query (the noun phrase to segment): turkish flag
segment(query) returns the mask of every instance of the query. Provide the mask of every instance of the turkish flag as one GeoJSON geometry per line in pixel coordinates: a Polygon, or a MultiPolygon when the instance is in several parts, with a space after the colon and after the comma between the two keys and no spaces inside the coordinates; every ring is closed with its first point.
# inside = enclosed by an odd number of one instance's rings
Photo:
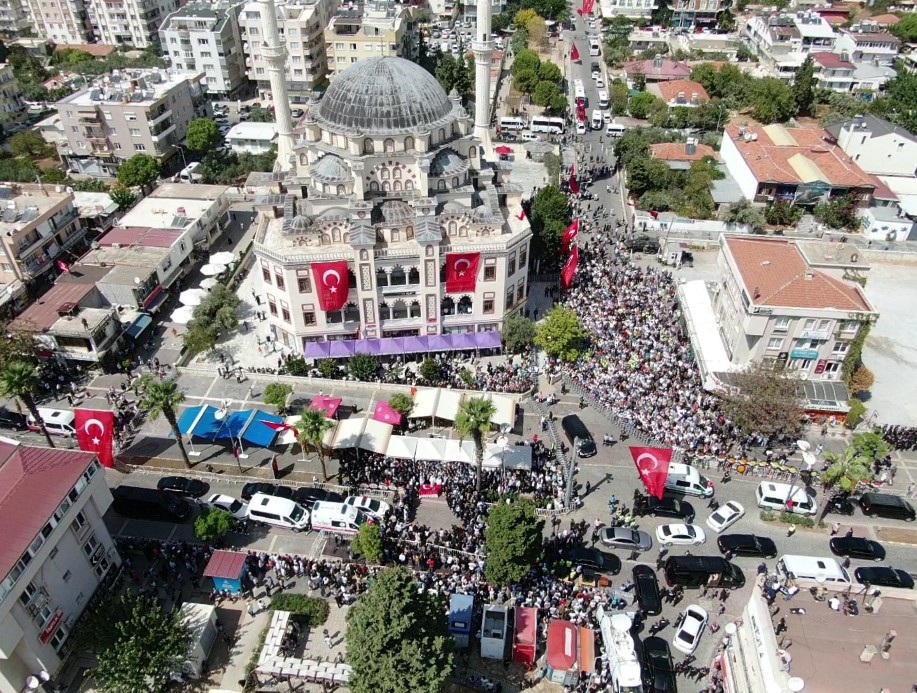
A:
{"type": "Polygon", "coordinates": [[[577,8],[576,11],[581,17],[583,15],[583,11],[581,8],[577,8]]]}
{"type": "Polygon", "coordinates": [[[578,264],[578,258],[579,254],[577,245],[573,245],[571,252],[562,270],[561,276],[562,288],[567,290],[570,286],[578,264]]]}
{"type": "Polygon", "coordinates": [[[572,61],[578,61],[580,60],[580,56],[577,48],[575,44],[575,42],[572,46],[570,57],[572,61]]]}
{"type": "Polygon", "coordinates": [[[113,467],[113,451],[114,413],[109,410],[74,409],[74,425],[80,450],[96,453],[101,464],[107,467],[113,467]]]}
{"type": "Polygon", "coordinates": [[[62,272],[69,273],[70,271],[70,266],[66,263],[61,260],[57,260],[56,265],[62,272]]]}
{"type": "Polygon", "coordinates": [[[562,245],[561,249],[563,254],[569,252],[571,244],[578,235],[579,225],[579,220],[577,219],[570,224],[565,231],[562,238],[562,245]]]}
{"type": "Polygon", "coordinates": [[[473,292],[475,289],[480,253],[446,253],[446,293],[473,292]]]}
{"type": "Polygon", "coordinates": [[[569,185],[570,191],[574,194],[579,194],[580,190],[580,187],[576,179],[573,171],[571,170],[569,181],[569,185]]]}
{"type": "Polygon", "coordinates": [[[526,217],[526,213],[523,207],[521,210],[520,208],[520,213],[517,215],[515,215],[518,220],[524,220],[526,217]]]}
{"type": "Polygon", "coordinates": [[[380,401],[376,403],[373,415],[374,420],[393,425],[399,425],[402,420],[402,414],[394,409],[385,401],[380,401]]]}
{"type": "Polygon", "coordinates": [[[584,122],[586,119],[586,109],[584,104],[578,102],[577,107],[577,117],[580,122],[584,122]]]}
{"type": "Polygon", "coordinates": [[[671,448],[631,447],[630,451],[638,472],[648,492],[659,499],[663,497],[665,483],[667,478],[669,466],[673,452],[671,448]]]}
{"type": "Polygon", "coordinates": [[[340,310],[346,302],[349,290],[347,262],[343,260],[330,262],[316,262],[310,263],[314,279],[314,283],[317,288],[320,306],[323,311],[340,310]]]}
{"type": "Polygon", "coordinates": [[[295,430],[295,426],[281,422],[275,422],[263,420],[260,420],[260,423],[277,432],[281,432],[289,430],[295,430]]]}
{"type": "Polygon", "coordinates": [[[653,220],[657,220],[658,218],[659,213],[657,211],[653,210],[649,210],[648,213],[649,213],[653,220]]]}

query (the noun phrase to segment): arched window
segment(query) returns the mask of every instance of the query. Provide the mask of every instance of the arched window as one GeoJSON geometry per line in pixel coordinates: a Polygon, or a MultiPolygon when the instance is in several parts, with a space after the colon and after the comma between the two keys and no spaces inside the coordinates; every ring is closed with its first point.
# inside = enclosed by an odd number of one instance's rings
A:
{"type": "Polygon", "coordinates": [[[477,155],[477,151],[476,147],[472,146],[469,148],[469,152],[468,154],[469,158],[474,159],[477,155]]]}
{"type": "Polygon", "coordinates": [[[451,315],[455,315],[456,311],[456,307],[455,302],[450,296],[447,296],[442,299],[441,304],[441,315],[446,316],[451,315]]]}
{"type": "Polygon", "coordinates": [[[344,185],[339,184],[337,187],[336,192],[337,190],[337,195],[345,195],[346,193],[346,189],[344,185]]]}
{"type": "Polygon", "coordinates": [[[332,241],[336,243],[341,242],[341,232],[339,228],[335,227],[332,230],[332,241]]]}
{"type": "Polygon", "coordinates": [[[439,137],[439,142],[444,142],[446,138],[446,134],[445,130],[446,129],[440,128],[438,133],[439,137]]]}
{"type": "Polygon", "coordinates": [[[349,243],[349,233],[344,233],[343,236],[343,242],[345,243],[349,243]]]}
{"type": "Polygon", "coordinates": [[[395,151],[395,145],[393,139],[389,138],[384,140],[384,152],[390,153],[395,151]]]}
{"type": "Polygon", "coordinates": [[[365,249],[360,251],[360,258],[363,262],[368,260],[368,253],[365,249]]]}
{"type": "Polygon", "coordinates": [[[347,322],[360,322],[360,312],[358,306],[354,303],[348,303],[344,309],[344,320],[347,322]]]}
{"type": "Polygon", "coordinates": [[[401,238],[400,231],[396,229],[392,229],[391,232],[391,236],[392,242],[400,242],[401,238]]]}
{"type": "Polygon", "coordinates": [[[378,182],[374,181],[371,181],[370,184],[369,188],[371,192],[378,192],[379,190],[379,186],[378,182]]]}
{"type": "Polygon", "coordinates": [[[459,236],[462,237],[467,237],[467,228],[466,226],[462,226],[459,230],[459,236]]]}
{"type": "Polygon", "coordinates": [[[407,275],[402,267],[399,266],[394,268],[391,274],[390,280],[391,286],[403,286],[407,284],[407,275]]]}
{"type": "Polygon", "coordinates": [[[452,179],[451,186],[453,189],[458,187],[459,185],[459,181],[458,177],[453,177],[452,179]]]}
{"type": "Polygon", "coordinates": [[[413,191],[414,189],[414,182],[411,180],[407,180],[405,183],[405,190],[408,191],[413,191]]]}
{"type": "Polygon", "coordinates": [[[458,315],[467,315],[471,314],[472,310],[472,299],[466,295],[461,298],[458,303],[458,315]]]}
{"type": "Polygon", "coordinates": [[[352,269],[348,269],[348,287],[352,289],[357,287],[357,280],[355,275],[352,269]]]}
{"type": "Polygon", "coordinates": [[[437,190],[441,191],[445,191],[446,189],[446,185],[445,181],[441,179],[437,181],[437,190]]]}
{"type": "Polygon", "coordinates": [[[363,142],[363,150],[364,154],[374,154],[374,144],[372,138],[366,138],[363,142]]]}
{"type": "Polygon", "coordinates": [[[419,301],[414,300],[410,305],[410,318],[421,318],[421,306],[419,301]]]}
{"type": "Polygon", "coordinates": [[[331,244],[331,239],[329,235],[327,234],[322,234],[321,237],[321,245],[327,245],[331,244]]]}
{"type": "Polygon", "coordinates": [[[409,240],[413,240],[414,238],[414,230],[413,226],[408,226],[406,229],[406,239],[409,240]]]}
{"type": "Polygon", "coordinates": [[[395,180],[393,186],[393,190],[399,193],[402,189],[402,185],[400,180],[395,180]]]}
{"type": "Polygon", "coordinates": [[[392,319],[404,319],[408,317],[408,310],[406,305],[404,301],[398,299],[395,303],[392,310],[392,319]]]}
{"type": "Polygon", "coordinates": [[[415,141],[413,137],[409,136],[404,139],[404,146],[405,150],[409,151],[414,150],[415,146],[415,141]]]}
{"type": "Polygon", "coordinates": [[[388,275],[383,269],[379,268],[376,272],[376,282],[377,286],[382,287],[388,286],[388,275]]]}
{"type": "Polygon", "coordinates": [[[452,221],[448,222],[448,235],[453,236],[454,236],[457,230],[457,224],[455,221],[452,221]]]}
{"type": "Polygon", "coordinates": [[[383,167],[380,172],[380,178],[383,180],[388,180],[390,176],[390,174],[388,168],[383,167]]]}
{"type": "Polygon", "coordinates": [[[401,179],[402,175],[402,172],[400,168],[396,167],[392,170],[392,175],[394,179],[401,179]]]}
{"type": "Polygon", "coordinates": [[[384,181],[382,184],[382,191],[385,192],[389,192],[391,189],[391,185],[388,181],[384,181]]]}
{"type": "Polygon", "coordinates": [[[380,319],[385,320],[391,319],[391,308],[386,302],[382,302],[379,307],[380,319]]]}
{"type": "Polygon", "coordinates": [[[411,268],[408,273],[407,278],[407,283],[410,285],[416,285],[420,284],[420,276],[418,268],[411,268]]]}

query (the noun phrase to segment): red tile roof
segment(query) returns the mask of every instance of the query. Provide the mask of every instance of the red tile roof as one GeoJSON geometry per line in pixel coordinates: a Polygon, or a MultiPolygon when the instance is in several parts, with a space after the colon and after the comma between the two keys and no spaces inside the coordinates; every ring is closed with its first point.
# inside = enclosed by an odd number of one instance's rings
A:
{"type": "Polygon", "coordinates": [[[880,15],[872,16],[868,18],[870,22],[873,22],[881,26],[891,26],[896,24],[900,21],[899,17],[893,14],[882,14],[880,15]]]}
{"type": "Polygon", "coordinates": [[[117,244],[124,246],[140,245],[150,247],[168,248],[182,235],[183,231],[148,227],[119,227],[111,230],[96,240],[102,246],[110,246],[117,244]]]}
{"type": "Polygon", "coordinates": [[[690,77],[691,69],[686,64],[664,59],[661,62],[661,67],[657,68],[653,59],[634,61],[625,63],[623,67],[626,74],[630,76],[637,74],[642,74],[646,76],[648,80],[661,80],[686,79],[690,77]]]}
{"type": "Polygon", "coordinates": [[[849,61],[842,60],[840,54],[829,52],[817,52],[811,54],[813,60],[823,67],[836,69],[839,68],[843,68],[854,69],[854,64],[849,61]]]}
{"type": "Polygon", "coordinates": [[[67,494],[95,457],[93,453],[79,451],[15,445],[8,439],[0,439],[0,515],[3,519],[3,540],[0,544],[0,576],[6,576],[32,542],[67,494]]]}
{"type": "Polygon", "coordinates": [[[692,95],[696,94],[699,101],[706,101],[710,98],[701,83],[688,79],[675,79],[652,85],[652,91],[658,91],[661,98],[667,102],[672,102],[676,100],[679,94],[683,92],[685,100],[690,103],[692,95]]]}
{"type": "Polygon", "coordinates": [[[696,161],[706,157],[718,158],[717,152],[712,147],[702,144],[695,145],[695,152],[691,154],[686,153],[686,147],[685,143],[658,143],[650,146],[650,151],[653,158],[668,161],[696,161]]]}
{"type": "Polygon", "coordinates": [[[859,287],[842,281],[810,267],[805,258],[793,242],[782,239],[758,239],[735,237],[727,237],[725,243],[734,261],[747,291],[755,305],[811,309],[835,309],[845,311],[874,311],[859,287]]]}
{"type": "Polygon", "coordinates": [[[94,284],[84,283],[58,283],[30,306],[9,325],[14,329],[28,331],[44,331],[48,329],[59,319],[58,308],[67,303],[78,303],[90,293],[96,290],[94,284]]]}
{"type": "Polygon", "coordinates": [[[241,552],[221,550],[216,550],[212,555],[204,571],[204,577],[212,577],[236,579],[240,577],[247,555],[241,552]]]}

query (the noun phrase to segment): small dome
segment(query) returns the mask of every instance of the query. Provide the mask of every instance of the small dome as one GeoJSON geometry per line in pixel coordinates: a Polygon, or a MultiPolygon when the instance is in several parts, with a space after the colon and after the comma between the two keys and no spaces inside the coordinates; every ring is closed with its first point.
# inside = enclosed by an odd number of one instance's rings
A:
{"type": "Polygon", "coordinates": [[[465,160],[456,152],[449,148],[442,150],[436,155],[431,164],[430,171],[431,175],[436,176],[442,176],[453,175],[462,172],[467,166],[465,160]]]}
{"type": "Polygon", "coordinates": [[[412,221],[416,216],[412,207],[403,201],[394,200],[383,203],[380,210],[382,219],[384,223],[394,225],[406,223],[412,221]]]}
{"type": "Polygon", "coordinates": [[[296,215],[293,219],[290,225],[290,232],[303,232],[309,229],[312,225],[312,221],[308,217],[301,215],[296,215]]]}
{"type": "Polygon", "coordinates": [[[468,208],[460,203],[453,201],[451,201],[444,204],[443,209],[443,213],[460,214],[464,214],[468,212],[468,208]]]}
{"type": "Polygon", "coordinates": [[[493,223],[494,217],[492,210],[486,205],[477,206],[473,211],[473,218],[476,223],[493,223]]]}
{"type": "Polygon", "coordinates": [[[445,119],[452,112],[454,105],[435,77],[416,63],[398,57],[384,57],[360,60],[336,76],[328,87],[317,108],[316,120],[332,129],[352,128],[369,135],[406,133],[425,128],[445,119]]]}
{"type": "Polygon", "coordinates": [[[321,182],[338,183],[351,181],[353,177],[349,167],[345,161],[337,156],[329,154],[318,160],[311,168],[312,177],[321,182]]]}

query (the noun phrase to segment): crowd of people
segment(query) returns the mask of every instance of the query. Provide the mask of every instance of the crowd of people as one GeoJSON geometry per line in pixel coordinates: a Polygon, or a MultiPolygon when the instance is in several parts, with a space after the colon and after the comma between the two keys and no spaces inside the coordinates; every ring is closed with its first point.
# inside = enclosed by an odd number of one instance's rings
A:
{"type": "Polygon", "coordinates": [[[896,450],[909,451],[917,450],[917,427],[894,425],[884,425],[881,430],[884,440],[896,450]]]}

